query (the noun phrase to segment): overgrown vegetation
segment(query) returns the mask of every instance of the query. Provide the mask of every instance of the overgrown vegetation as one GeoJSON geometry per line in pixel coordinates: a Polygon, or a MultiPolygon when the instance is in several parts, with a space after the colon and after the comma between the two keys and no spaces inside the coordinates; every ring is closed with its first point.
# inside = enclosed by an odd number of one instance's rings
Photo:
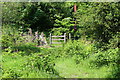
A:
{"type": "MultiPolygon", "coordinates": [[[[3,52],[3,76],[4,78],[9,77],[15,77],[13,78],[20,77],[49,77],[47,78],[53,77],[51,78],[59,77],[63,77],[68,78],[66,77],[73,78],[71,77],[84,78],[93,78],[91,77],[98,78],[117,78],[120,76],[115,73],[114,68],[120,68],[118,67],[117,67],[119,62],[119,52],[118,48],[113,49],[109,49],[105,51],[98,49],[97,50],[95,46],[94,48],[94,44],[89,44],[87,45],[85,44],[80,40],[72,42],[71,42],[66,43],[68,44],[63,47],[57,48],[38,48],[38,49],[33,47],[29,48],[31,51],[28,50],[26,46],[24,46],[24,52],[21,47],[21,49],[19,49],[19,52],[3,52]],[[101,74],[105,73],[104,74],[104,75],[101,74]],[[10,66],[9,68],[7,67],[10,66]]],[[[29,45],[28,47],[30,47],[29,45]]],[[[17,47],[16,48],[17,50],[17,47]]]]}
{"type": "Polygon", "coordinates": [[[45,3],[41,2],[25,3],[24,2],[20,3],[14,3],[4,2],[3,5],[3,16],[2,37],[1,41],[2,45],[2,77],[5,78],[120,78],[120,49],[119,51],[120,45],[119,38],[120,32],[120,27],[119,29],[120,23],[120,16],[119,14],[120,10],[120,6],[118,2],[114,3],[95,3],[97,2],[92,3],[88,2],[84,3],[76,3],[77,7],[77,13],[72,12],[74,3],[70,2],[62,3],[45,3]],[[47,39],[49,39],[49,33],[53,33],[55,35],[62,35],[65,33],[71,33],[73,40],[67,40],[67,43],[63,44],[62,43],[62,47],[48,47],[44,48],[42,47],[38,47],[36,42],[30,40],[31,36],[25,36],[28,28],[32,28],[33,32],[39,31],[39,33],[44,32],[47,39]],[[75,31],[74,26],[76,22],[76,29],[75,31]]]}

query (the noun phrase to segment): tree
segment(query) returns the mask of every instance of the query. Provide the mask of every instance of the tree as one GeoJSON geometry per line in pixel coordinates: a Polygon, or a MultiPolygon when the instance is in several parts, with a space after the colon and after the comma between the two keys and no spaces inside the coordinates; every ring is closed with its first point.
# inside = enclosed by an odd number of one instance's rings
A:
{"type": "Polygon", "coordinates": [[[119,3],[107,3],[109,2],[103,3],[99,3],[95,2],[93,3],[80,3],[78,7],[79,8],[76,16],[78,21],[79,21],[80,30],[82,31],[81,34],[85,34],[86,36],[86,37],[94,39],[97,41],[102,42],[109,43],[109,41],[112,37],[113,36],[118,32],[120,31],[120,26],[119,28],[120,22],[119,23],[120,18],[119,11],[120,11],[120,7],[119,3]]]}

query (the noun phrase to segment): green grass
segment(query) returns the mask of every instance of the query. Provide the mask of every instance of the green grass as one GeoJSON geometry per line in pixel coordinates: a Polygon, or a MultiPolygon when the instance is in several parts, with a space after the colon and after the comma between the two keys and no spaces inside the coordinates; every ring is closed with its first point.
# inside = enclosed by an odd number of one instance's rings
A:
{"type": "MultiPolygon", "coordinates": [[[[79,64],[76,64],[75,59],[75,57],[67,57],[69,58],[62,57],[64,58],[59,58],[55,60],[55,65],[54,69],[59,73],[59,76],[66,78],[106,78],[111,72],[112,68],[109,66],[103,66],[99,68],[91,67],[89,66],[90,60],[91,62],[92,57],[85,60],[81,60],[79,64]]],[[[2,77],[5,78],[15,77],[28,78],[45,78],[56,77],[56,76],[49,74],[46,73],[37,69],[38,68],[30,68],[28,64],[27,68],[24,64],[28,61],[27,59],[31,56],[23,56],[19,55],[16,53],[13,54],[9,54],[3,55],[3,63],[4,63],[2,67],[3,67],[3,72],[4,72],[2,77]]]]}
{"type": "Polygon", "coordinates": [[[14,55],[3,55],[3,63],[2,67],[3,69],[3,73],[2,77],[5,78],[17,77],[26,78],[45,78],[46,76],[46,78],[50,76],[50,75],[47,74],[39,70],[34,68],[31,68],[27,67],[27,69],[25,65],[23,65],[27,62],[27,58],[30,56],[24,56],[24,57],[17,54],[12,54],[14,55]]]}
{"type": "Polygon", "coordinates": [[[73,58],[62,58],[58,60],[57,59],[55,69],[59,72],[60,76],[67,78],[105,78],[109,75],[111,70],[112,70],[111,67],[105,66],[104,66],[100,68],[91,68],[87,65],[89,65],[87,60],[83,61],[79,64],[76,64],[73,58]]]}
{"type": "MultiPolygon", "coordinates": [[[[103,55],[103,57],[101,57],[101,54],[107,54],[111,52],[107,51],[106,53],[104,52],[97,52],[93,54],[88,55],[88,57],[83,58],[81,54],[79,53],[82,53],[82,49],[78,49],[77,47],[73,49],[72,45],[70,48],[66,46],[65,46],[66,48],[59,47],[59,48],[54,47],[46,48],[38,48],[32,47],[30,48],[34,49],[28,52],[32,55],[22,55],[24,54],[28,51],[29,47],[20,49],[22,51],[16,52],[3,52],[2,61],[3,61],[2,65],[3,73],[2,77],[5,78],[26,78],[62,78],[60,77],[67,78],[106,78],[116,77],[111,73],[114,72],[115,72],[115,76],[117,74],[116,71],[113,71],[113,64],[115,64],[115,63],[111,61],[109,64],[106,64],[101,61],[107,59],[105,58],[107,57],[103,55]],[[99,67],[99,64],[95,64],[99,62],[101,62],[99,67]],[[76,51],[77,50],[76,54],[72,52],[76,51]],[[69,50],[74,50],[70,52],[69,50]]],[[[110,53],[112,54],[118,53],[115,51],[113,52],[110,53]]],[[[108,57],[110,56],[108,55],[106,56],[108,57]]],[[[114,58],[110,60],[114,60],[114,58]]],[[[83,53],[85,53],[84,51],[83,53]]],[[[118,68],[117,70],[119,70],[118,68]]],[[[109,62],[109,59],[108,60],[109,62]]],[[[119,71],[118,72],[119,74],[119,71]]]]}
{"type": "Polygon", "coordinates": [[[77,69],[74,61],[75,60],[66,59],[62,58],[58,60],[57,59],[55,66],[56,64],[55,68],[59,73],[59,75],[63,77],[68,78],[75,76],[77,70],[78,71],[78,69],[77,69]]]}
{"type": "MultiPolygon", "coordinates": [[[[2,76],[2,68],[1,70],[2,64],[2,54],[0,54],[0,79],[2,76]]],[[[0,52],[1,52],[1,51],[0,50],[0,52]]]]}

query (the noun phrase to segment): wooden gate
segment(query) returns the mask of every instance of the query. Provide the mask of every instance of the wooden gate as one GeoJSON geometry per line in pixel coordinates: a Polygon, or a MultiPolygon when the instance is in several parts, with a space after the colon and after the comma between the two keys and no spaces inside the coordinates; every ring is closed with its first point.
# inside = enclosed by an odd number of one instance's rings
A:
{"type": "MultiPolygon", "coordinates": [[[[65,32],[64,35],[59,36],[55,36],[50,33],[50,44],[59,44],[66,43],[67,37],[65,32]],[[61,41],[62,40],[64,42],[53,42],[56,41],[61,41]],[[62,39],[54,39],[56,38],[64,38],[62,39]]],[[[71,39],[71,35],[69,33],[69,39],[71,39]]]]}

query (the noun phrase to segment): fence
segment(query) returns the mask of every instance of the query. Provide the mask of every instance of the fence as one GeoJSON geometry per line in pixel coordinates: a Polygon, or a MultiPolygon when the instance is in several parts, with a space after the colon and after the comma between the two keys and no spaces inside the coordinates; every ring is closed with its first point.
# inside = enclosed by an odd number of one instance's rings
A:
{"type": "Polygon", "coordinates": [[[43,32],[40,34],[39,33],[37,30],[35,33],[33,33],[31,28],[30,27],[28,33],[21,34],[21,36],[22,36],[24,40],[22,41],[26,43],[27,42],[31,42],[38,43],[36,44],[42,46],[40,45],[44,46],[42,45],[47,45],[47,43],[45,35],[43,32]]]}
{"type": "MultiPolygon", "coordinates": [[[[39,33],[37,30],[33,35],[32,30],[30,27],[27,35],[26,33],[23,37],[25,37],[24,40],[26,42],[33,42],[37,43],[37,45],[43,46],[44,45],[48,45],[47,42],[45,35],[43,32],[39,35],[39,33]]],[[[61,36],[52,35],[50,32],[50,45],[53,44],[60,44],[68,42],[67,41],[67,39],[71,39],[71,35],[70,32],[68,36],[65,32],[64,35],[59,35],[61,36]],[[59,38],[60,38],[60,39],[59,40],[59,38]],[[62,42],[59,42],[60,41],[62,42]]]]}
{"type": "MultiPolygon", "coordinates": [[[[55,41],[61,41],[61,40],[65,42],[63,43],[66,43],[67,37],[66,33],[64,33],[64,35],[59,36],[55,36],[50,33],[50,44],[62,44],[62,42],[52,42],[55,41]],[[56,38],[64,38],[62,39],[54,39],[56,38]]],[[[71,39],[71,35],[69,33],[69,39],[71,39]]]]}

